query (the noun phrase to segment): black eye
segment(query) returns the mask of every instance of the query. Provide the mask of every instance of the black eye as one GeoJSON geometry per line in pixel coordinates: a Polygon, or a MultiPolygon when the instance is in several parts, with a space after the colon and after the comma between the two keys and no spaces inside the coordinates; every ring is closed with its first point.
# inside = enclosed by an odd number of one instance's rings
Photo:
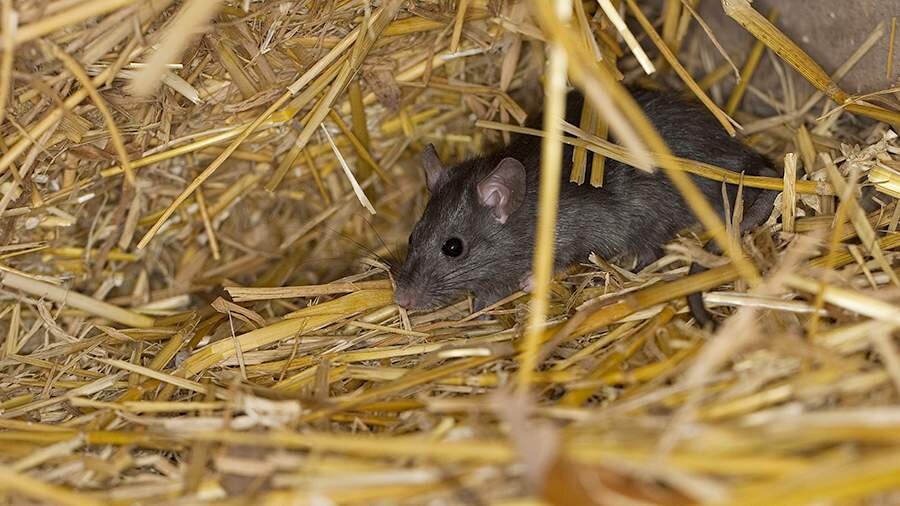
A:
{"type": "Polygon", "coordinates": [[[462,241],[458,238],[453,237],[449,239],[443,244],[442,249],[443,254],[450,257],[457,257],[461,255],[463,251],[463,245],[462,241]]]}

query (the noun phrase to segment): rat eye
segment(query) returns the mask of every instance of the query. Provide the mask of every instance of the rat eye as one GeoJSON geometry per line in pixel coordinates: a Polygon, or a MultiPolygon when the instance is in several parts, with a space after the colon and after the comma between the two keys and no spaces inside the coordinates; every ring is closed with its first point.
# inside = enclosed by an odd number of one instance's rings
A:
{"type": "Polygon", "coordinates": [[[461,255],[463,251],[463,242],[458,238],[454,237],[447,240],[443,245],[441,249],[444,255],[451,257],[457,257],[461,255]]]}

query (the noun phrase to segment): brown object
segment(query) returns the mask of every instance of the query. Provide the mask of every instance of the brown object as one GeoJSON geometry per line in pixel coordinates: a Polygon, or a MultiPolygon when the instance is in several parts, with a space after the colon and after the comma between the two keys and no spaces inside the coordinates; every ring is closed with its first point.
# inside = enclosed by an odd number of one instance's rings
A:
{"type": "Polygon", "coordinates": [[[542,498],[554,506],[574,505],[595,506],[619,505],[631,499],[637,504],[664,504],[674,506],[688,506],[697,502],[660,483],[656,483],[651,480],[640,480],[619,470],[598,465],[579,465],[563,458],[555,461],[547,473],[542,490],[542,498]]]}
{"type": "MultiPolygon", "coordinates": [[[[754,0],[752,6],[765,16],[776,6],[780,15],[774,24],[803,49],[830,75],[846,61],[881,21],[885,23],[884,35],[838,84],[847,92],[855,95],[873,92],[888,88],[900,78],[900,53],[895,46],[892,56],[893,60],[890,79],[886,74],[890,37],[891,17],[900,16],[900,0],[862,0],[852,3],[852,9],[845,0],[794,0],[787,2],[775,0],[754,0]]],[[[724,12],[721,2],[717,0],[702,1],[698,12],[708,24],[732,59],[740,67],[746,59],[755,39],[724,12]]],[[[778,74],[774,71],[770,57],[766,56],[753,76],[750,84],[778,97],[782,96],[778,74]]],[[[801,100],[813,91],[812,87],[786,65],[801,100]]],[[[691,36],[702,38],[711,49],[713,44],[699,28],[691,36]]],[[[734,79],[725,79],[726,88],[733,87],[734,79]]],[[[750,107],[756,109],[760,104],[751,98],[750,107]]],[[[724,61],[720,56],[717,61],[724,61]]]]}

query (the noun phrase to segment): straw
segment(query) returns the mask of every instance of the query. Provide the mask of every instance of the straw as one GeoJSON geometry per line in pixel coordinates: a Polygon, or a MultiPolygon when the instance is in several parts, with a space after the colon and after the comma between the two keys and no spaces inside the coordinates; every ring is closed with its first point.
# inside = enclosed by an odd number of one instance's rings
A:
{"type": "Polygon", "coordinates": [[[796,153],[786,153],[784,160],[784,191],[782,195],[782,225],[785,232],[793,233],[795,228],[796,209],[797,201],[797,157],[796,153]]]}
{"type": "MultiPolygon", "coordinates": [[[[792,98],[792,89],[745,87],[779,112],[760,117],[732,98],[745,142],[786,173],[764,178],[673,155],[628,92],[627,86],[669,87],[692,96],[699,89],[726,111],[729,97],[708,91],[728,79],[733,67],[705,50],[707,40],[725,40],[727,27],[701,23],[693,0],[584,2],[558,12],[553,2],[278,2],[1,1],[0,97],[6,92],[0,126],[0,493],[10,504],[498,504],[889,504],[893,498],[900,452],[900,352],[897,347],[900,141],[889,124],[858,120],[861,114],[891,120],[894,87],[817,109],[825,92],[792,98]],[[450,167],[520,135],[545,150],[535,270],[535,293],[509,293],[476,313],[463,293],[422,311],[399,309],[392,295],[411,232],[429,198],[418,155],[432,142],[450,167]],[[575,174],[558,174],[562,145],[577,147],[584,180],[591,152],[591,184],[578,189],[604,196],[602,160],[625,164],[647,177],[672,177],[691,209],[702,217],[704,200],[686,176],[779,192],[771,217],[721,257],[702,249],[710,231],[730,243],[734,232],[709,216],[662,247],[662,257],[635,272],[617,258],[585,257],[563,272],[552,272],[555,192],[575,174]],[[684,299],[699,292],[722,332],[697,327],[684,299]],[[587,107],[571,122],[561,121],[565,85],[582,90],[587,107]],[[142,74],[155,85],[140,99],[130,88],[142,74]],[[543,104],[549,124],[524,126],[543,104]],[[690,275],[693,262],[708,270],[690,275]]],[[[827,79],[834,84],[891,34],[886,19],[853,36],[860,41],[827,79]]],[[[752,31],[757,49],[781,45],[775,61],[813,50],[760,22],[752,31]]],[[[455,218],[446,219],[435,241],[465,231],[455,218]]],[[[754,76],[745,60],[743,82],[754,76]]]]}
{"type": "MultiPolygon", "coordinates": [[[[668,155],[669,150],[635,102],[622,87],[602,71],[603,67],[588,67],[580,63],[588,61],[581,47],[562,26],[554,14],[547,9],[541,8],[541,20],[547,30],[552,30],[555,38],[561,42],[569,52],[579,56],[572,59],[573,65],[571,71],[577,82],[579,81],[589,100],[596,101],[594,105],[602,110],[621,109],[632,123],[638,125],[643,139],[653,151],[668,155]],[[598,89],[615,90],[616,107],[602,107],[610,104],[598,89]]],[[[662,167],[675,186],[684,197],[688,205],[713,237],[716,242],[736,264],[742,277],[754,284],[759,282],[759,275],[755,268],[743,258],[739,247],[727,239],[721,222],[709,204],[689,178],[663,162],[662,167]]],[[[630,145],[628,139],[630,129],[613,120],[614,116],[610,114],[610,125],[623,139],[623,143],[641,160],[646,153],[642,142],[630,145]]],[[[635,167],[646,167],[645,163],[637,163],[635,167]]]]}
{"type": "Polygon", "coordinates": [[[184,4],[172,22],[167,28],[161,44],[134,76],[131,90],[137,97],[146,97],[156,90],[166,72],[166,64],[176,60],[179,54],[183,52],[190,38],[197,32],[199,27],[207,22],[214,16],[221,6],[222,0],[212,0],[203,2],[193,1],[184,4]]]}
{"type": "Polygon", "coordinates": [[[0,272],[0,285],[26,292],[33,295],[69,305],[74,308],[82,310],[94,315],[134,327],[150,327],[154,325],[154,319],[103,302],[76,292],[71,292],[63,288],[7,271],[8,272],[0,272]]]}
{"type": "Polygon", "coordinates": [[[622,36],[626,44],[637,59],[646,74],[653,74],[656,70],[654,66],[614,6],[610,0],[597,0],[600,6],[607,17],[622,36]]]}
{"type": "Polygon", "coordinates": [[[19,27],[13,37],[12,43],[17,46],[29,41],[34,40],[64,27],[78,23],[87,19],[120,9],[125,6],[135,3],[139,0],[89,0],[51,16],[45,17],[38,21],[19,27]]]}
{"type": "Polygon", "coordinates": [[[119,158],[127,180],[129,184],[134,185],[136,181],[121,133],[115,122],[109,109],[88,76],[76,61],[55,45],[48,43],[49,52],[62,61],[67,70],[78,80],[85,89],[104,119],[105,124],[109,130],[113,145],[119,158]]]}
{"type": "Polygon", "coordinates": [[[644,30],[660,51],[667,61],[689,88],[709,110],[713,115],[730,135],[734,136],[736,132],[730,118],[701,90],[697,84],[671,51],[633,0],[626,0],[627,5],[638,21],[644,30]]]}
{"type": "MultiPolygon", "coordinates": [[[[655,153],[652,155],[673,169],[732,184],[742,184],[746,187],[779,190],[785,188],[783,179],[760,176],[743,176],[727,169],[666,154],[655,153]]],[[[572,126],[564,125],[564,129],[577,137],[562,136],[562,142],[575,146],[580,146],[593,152],[627,164],[637,164],[636,158],[623,147],[590,135],[572,126]]],[[[795,181],[795,190],[800,194],[834,195],[834,191],[830,184],[804,180],[795,181]]],[[[495,122],[480,120],[475,124],[480,127],[518,133],[540,137],[544,137],[544,131],[495,122]]]]}
{"type": "MultiPolygon", "coordinates": [[[[740,72],[739,78],[725,106],[725,112],[732,116],[737,109],[758,66],[766,46],[759,38],[754,43],[740,72]]],[[[777,8],[772,8],[767,19],[770,23],[774,23],[777,19],[778,13],[777,8]]]]}
{"type": "Polygon", "coordinates": [[[890,80],[893,76],[893,61],[895,42],[897,22],[897,16],[893,16],[891,20],[891,28],[889,37],[887,58],[886,63],[886,77],[890,80]]]}
{"type": "MultiPolygon", "coordinates": [[[[161,215],[150,229],[138,243],[138,248],[144,248],[178,207],[218,169],[238,147],[245,140],[265,121],[286,103],[305,86],[312,77],[306,77],[314,74],[312,69],[287,88],[287,92],[280,96],[267,110],[241,131],[240,135],[199,175],[190,184],[161,215]]],[[[298,138],[296,143],[297,149],[302,150],[314,130],[321,122],[331,105],[330,102],[334,100],[348,78],[353,68],[352,65],[344,65],[340,74],[335,79],[338,84],[332,86],[332,95],[330,99],[323,100],[318,107],[318,116],[310,119],[298,138]]],[[[370,27],[377,26],[376,33],[381,31],[399,7],[399,2],[395,1],[382,7],[373,18],[370,27]]],[[[347,46],[354,40],[348,37],[347,46]]],[[[328,61],[324,59],[319,61],[317,65],[328,61]]],[[[370,43],[360,47],[372,47],[370,43]]],[[[332,51],[336,56],[341,51],[332,51]]]]}
{"type": "Polygon", "coordinates": [[[18,23],[16,15],[13,10],[11,0],[3,0],[0,4],[2,8],[2,21],[3,31],[2,35],[3,55],[2,63],[0,63],[0,125],[5,119],[7,102],[10,94],[11,78],[14,56],[14,38],[18,28],[18,23]]]}
{"type": "MultiPolygon", "coordinates": [[[[534,291],[529,322],[524,344],[525,350],[518,379],[519,389],[527,389],[532,380],[532,374],[537,362],[537,353],[548,309],[550,281],[553,274],[557,208],[561,171],[562,144],[560,139],[562,134],[561,123],[565,114],[565,90],[567,55],[563,47],[552,45],[550,51],[545,88],[544,121],[543,128],[545,135],[542,139],[538,221],[536,226],[534,255],[532,271],[534,291]]],[[[571,2],[556,2],[555,8],[561,22],[566,23],[571,14],[571,2]]]]}
{"type": "MultiPolygon", "coordinates": [[[[786,62],[794,68],[816,88],[838,104],[843,105],[850,96],[831,80],[821,67],[771,23],[751,7],[749,0],[721,0],[726,13],[750,32],[786,62]]],[[[885,110],[877,107],[861,105],[852,105],[847,108],[856,113],[868,116],[877,120],[893,123],[900,123],[900,113],[885,110]]]]}

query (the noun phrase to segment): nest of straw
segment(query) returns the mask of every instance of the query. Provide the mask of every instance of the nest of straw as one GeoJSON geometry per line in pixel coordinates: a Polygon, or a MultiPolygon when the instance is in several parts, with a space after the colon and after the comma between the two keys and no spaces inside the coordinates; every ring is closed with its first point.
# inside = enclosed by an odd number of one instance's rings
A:
{"type": "MultiPolygon", "coordinates": [[[[891,92],[852,98],[798,46],[744,0],[722,0],[723,9],[759,40],[747,60],[733,66],[697,44],[696,1],[646,2],[603,0],[554,9],[554,2],[444,1],[345,1],[1,0],[0,145],[0,498],[7,504],[673,504],[897,504],[900,479],[898,232],[898,104],[891,92]],[[430,141],[450,160],[488,149],[519,127],[543,94],[549,118],[558,117],[566,74],[590,99],[581,125],[532,131],[552,151],[563,141],[577,145],[574,180],[602,184],[602,164],[584,165],[584,150],[669,172],[727,254],[720,258],[703,254],[695,232],[672,243],[666,256],[639,273],[594,258],[529,295],[515,294],[477,318],[466,301],[426,314],[408,314],[393,305],[388,266],[426,199],[414,155],[430,141]],[[784,179],[750,178],[731,182],[783,191],[768,224],[740,242],[692,194],[687,172],[722,179],[731,176],[718,168],[674,158],[622,95],[621,80],[675,87],[703,102],[724,124],[784,167],[784,179]],[[803,77],[820,91],[813,96],[776,99],[751,85],[756,62],[768,52],[790,78],[803,77]],[[701,290],[724,323],[716,335],[693,326],[683,296],[701,290]],[[778,111],[765,118],[741,112],[742,97],[761,96],[778,111]],[[874,206],[862,207],[859,188],[880,189],[874,206]],[[712,268],[687,277],[691,258],[712,268]],[[605,100],[623,105],[608,114],[594,113],[605,100]],[[609,131],[622,133],[623,147],[605,142],[609,131]]],[[[553,251],[540,242],[535,266],[546,265],[553,251]]],[[[883,24],[867,38],[895,36],[883,24]]]]}

